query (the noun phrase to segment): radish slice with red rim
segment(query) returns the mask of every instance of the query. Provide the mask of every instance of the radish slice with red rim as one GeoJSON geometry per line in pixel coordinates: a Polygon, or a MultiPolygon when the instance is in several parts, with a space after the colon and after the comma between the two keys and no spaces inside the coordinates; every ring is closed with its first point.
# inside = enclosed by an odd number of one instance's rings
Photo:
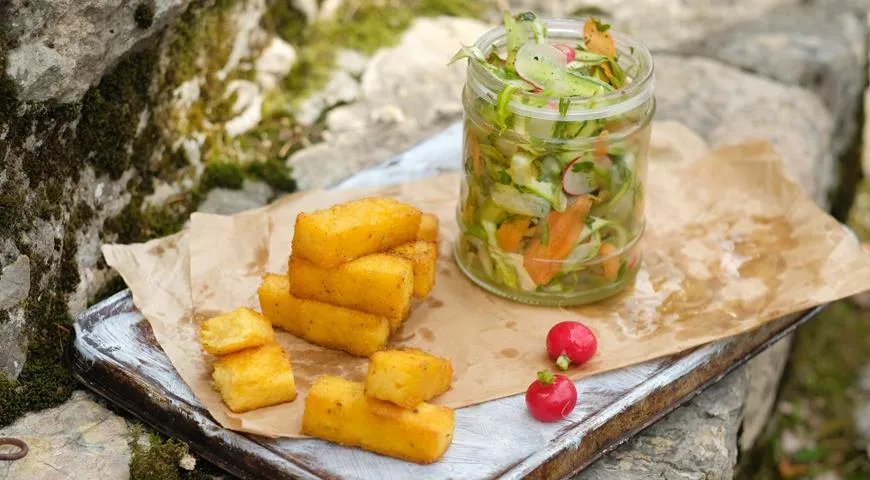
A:
{"type": "Polygon", "coordinates": [[[541,88],[545,88],[563,78],[567,63],[565,54],[551,44],[526,43],[518,51],[514,66],[518,75],[530,83],[541,88]]]}
{"type": "Polygon", "coordinates": [[[594,191],[598,188],[598,183],[595,177],[594,171],[596,166],[592,160],[587,160],[582,157],[578,157],[566,166],[562,174],[562,186],[565,192],[571,195],[580,195],[590,193],[594,191]]]}

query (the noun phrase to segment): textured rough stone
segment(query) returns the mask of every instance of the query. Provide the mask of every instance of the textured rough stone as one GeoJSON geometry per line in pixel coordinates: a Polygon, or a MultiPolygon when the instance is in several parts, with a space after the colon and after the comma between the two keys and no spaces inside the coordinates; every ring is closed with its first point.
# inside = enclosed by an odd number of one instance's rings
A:
{"type": "Polygon", "coordinates": [[[857,407],[854,413],[856,429],[861,436],[866,441],[870,442],[870,400],[857,407]]]}
{"type": "MultiPolygon", "coordinates": [[[[23,367],[26,356],[21,344],[21,336],[24,325],[24,317],[18,309],[4,312],[8,318],[4,320],[0,319],[0,378],[4,377],[16,378],[23,367]]],[[[30,261],[28,256],[19,254],[14,260],[0,270],[0,312],[16,307],[28,296],[30,289],[30,261]]]]}
{"type": "Polygon", "coordinates": [[[770,10],[783,5],[798,4],[802,0],[694,0],[690,1],[680,0],[518,0],[511,2],[512,9],[530,8],[544,16],[562,18],[576,14],[592,13],[610,19],[614,27],[631,34],[643,41],[654,50],[667,51],[677,46],[703,39],[711,32],[763,16],[770,10]]]}
{"type": "Polygon", "coordinates": [[[231,137],[235,137],[252,129],[258,125],[262,117],[263,96],[256,83],[244,80],[234,80],[227,85],[226,96],[236,95],[236,99],[232,106],[232,112],[237,115],[229,120],[224,124],[224,128],[227,134],[231,137]]]}
{"type": "Polygon", "coordinates": [[[4,267],[0,271],[0,310],[7,309],[16,306],[27,297],[30,289],[30,259],[25,255],[19,255],[15,261],[4,267]]]}
{"type": "Polygon", "coordinates": [[[214,76],[224,81],[230,73],[240,68],[242,61],[253,55],[258,46],[266,43],[268,35],[260,26],[260,20],[266,9],[265,0],[246,0],[236,7],[235,21],[233,26],[232,48],[223,66],[214,76]]]}
{"type": "Polygon", "coordinates": [[[796,5],[776,9],[757,19],[739,23],[729,30],[708,36],[698,46],[687,46],[685,50],[714,58],[747,71],[754,72],[787,84],[798,85],[817,93],[836,120],[832,146],[833,155],[839,156],[847,150],[858,130],[858,111],[867,76],[867,29],[864,14],[853,11],[815,5],[796,5]]]}
{"type": "MultiPolygon", "coordinates": [[[[103,242],[101,227],[109,219],[118,216],[131,199],[126,186],[134,171],[128,171],[117,181],[110,181],[104,177],[98,177],[89,166],[82,173],[75,190],[75,201],[88,205],[95,212],[90,220],[81,224],[78,231],[71,239],[76,242],[75,265],[79,274],[79,281],[75,291],[67,299],[68,310],[73,314],[84,309],[111,276],[112,272],[102,264],[101,246],[103,242]]],[[[54,243],[51,236],[34,236],[33,240],[36,245],[45,245],[47,250],[54,243]]]]}
{"type": "Polygon", "coordinates": [[[663,54],[657,56],[656,95],[658,103],[657,118],[678,120],[690,126],[712,145],[735,144],[754,139],[769,140],[784,160],[788,175],[821,205],[825,205],[827,193],[833,183],[835,166],[829,149],[834,127],[832,118],[819,98],[806,90],[758,77],[709,59],[663,54]]]}
{"type": "Polygon", "coordinates": [[[360,92],[360,85],[348,72],[341,70],[335,70],[323,90],[314,94],[302,102],[294,111],[294,116],[299,123],[306,126],[313,125],[321,116],[324,111],[337,105],[348,104],[358,99],[360,92]]]}
{"type": "Polygon", "coordinates": [[[358,77],[362,75],[368,63],[369,58],[358,51],[350,49],[343,49],[338,52],[336,59],[336,64],[338,68],[350,74],[351,76],[358,77]]]}
{"type": "Polygon", "coordinates": [[[27,456],[15,462],[0,462],[0,479],[52,480],[61,479],[129,479],[128,465],[130,458],[128,443],[128,433],[126,421],[94,401],[91,395],[83,391],[76,391],[68,402],[58,407],[40,412],[28,414],[0,432],[0,436],[10,436],[22,439],[29,445],[30,450],[27,456]]]}
{"type": "Polygon", "coordinates": [[[870,394],[870,364],[866,364],[861,370],[859,374],[858,387],[861,391],[865,393],[870,394]]]}
{"type": "Polygon", "coordinates": [[[445,18],[426,18],[416,20],[397,46],[379,51],[370,60],[362,76],[360,101],[331,110],[326,118],[328,138],[324,144],[305,149],[292,156],[288,161],[301,188],[319,187],[333,184],[351,174],[376,163],[411,146],[418,141],[437,132],[461,116],[460,94],[464,79],[464,66],[459,64],[447,68],[446,63],[459,47],[461,42],[471,43],[488,28],[485,24],[473,20],[445,18]]]}
{"type": "Polygon", "coordinates": [[[748,384],[744,410],[743,426],[739,439],[739,444],[741,451],[746,451],[752,448],[762,433],[767,424],[776,402],[776,396],[770,393],[776,391],[788,360],[794,336],[789,335],[759,354],[746,365],[748,384]]]}
{"type": "Polygon", "coordinates": [[[12,310],[7,314],[8,318],[4,321],[0,321],[0,376],[4,375],[9,378],[17,378],[23,368],[26,358],[26,353],[23,348],[22,335],[25,324],[25,320],[24,316],[20,310],[12,310]]]}
{"type": "Polygon", "coordinates": [[[230,215],[265,205],[274,195],[274,191],[265,183],[251,181],[246,179],[241,190],[234,190],[219,188],[211,190],[207,195],[206,199],[200,206],[198,211],[204,213],[209,213],[225,215],[230,215]]]}
{"type": "Polygon", "coordinates": [[[275,88],[280,80],[289,72],[295,63],[297,58],[297,54],[295,50],[291,45],[277,37],[274,37],[255,62],[256,76],[257,83],[264,89],[268,89],[275,88]]]}
{"type": "Polygon", "coordinates": [[[190,0],[157,0],[148,3],[153,7],[153,22],[147,29],[137,25],[134,14],[139,3],[116,0],[96,0],[84,2],[73,0],[12,0],[0,8],[0,25],[7,30],[7,38],[16,46],[10,51],[6,73],[17,86],[20,99],[27,101],[42,101],[53,99],[62,102],[77,101],[91,85],[96,84],[105,72],[123,55],[130,51],[138,44],[163,28],[184,9],[190,0]]]}
{"type": "Polygon", "coordinates": [[[747,383],[746,374],[742,369],[734,372],[667,417],[606,456],[575,478],[575,480],[643,480],[657,478],[686,480],[729,479],[733,477],[733,469],[737,456],[736,440],[747,383]]]}

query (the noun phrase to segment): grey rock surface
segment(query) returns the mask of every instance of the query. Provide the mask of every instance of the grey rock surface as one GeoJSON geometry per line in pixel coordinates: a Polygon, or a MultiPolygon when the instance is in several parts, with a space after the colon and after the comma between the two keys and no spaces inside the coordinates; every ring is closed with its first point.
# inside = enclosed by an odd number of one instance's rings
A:
{"type": "Polygon", "coordinates": [[[96,402],[91,395],[83,391],[76,391],[65,404],[42,412],[27,414],[11,425],[0,430],[0,436],[16,437],[26,442],[30,448],[29,454],[22,459],[14,462],[0,462],[0,479],[50,480],[65,479],[129,479],[130,451],[128,445],[129,434],[126,421],[96,402]]]}
{"type": "Polygon", "coordinates": [[[0,271],[0,310],[11,308],[17,305],[26,298],[30,290],[30,259],[25,255],[20,255],[11,263],[3,267],[0,271]]]}
{"type": "Polygon", "coordinates": [[[834,125],[833,118],[819,98],[807,90],[759,77],[710,59],[664,54],[657,56],[656,91],[658,106],[656,118],[680,121],[691,127],[713,146],[735,144],[753,140],[770,141],[784,161],[787,175],[821,205],[825,205],[827,193],[835,179],[835,165],[830,149],[834,125]]]}
{"type": "Polygon", "coordinates": [[[6,320],[0,321],[0,376],[4,375],[10,378],[17,378],[23,368],[26,358],[26,354],[22,340],[25,323],[25,319],[21,310],[16,309],[8,311],[6,320]]]}
{"type": "Polygon", "coordinates": [[[531,8],[542,15],[562,18],[569,16],[592,14],[608,19],[617,28],[638,38],[656,51],[670,51],[677,46],[701,40],[714,31],[767,15],[769,11],[781,6],[799,4],[802,0],[727,0],[611,0],[607,1],[593,0],[518,0],[511,2],[512,9],[531,8]]]}
{"type": "Polygon", "coordinates": [[[854,412],[855,427],[865,442],[870,457],[870,362],[863,367],[859,373],[856,385],[857,392],[855,397],[859,399],[858,404],[854,412]]]}
{"type": "Polygon", "coordinates": [[[26,298],[30,291],[31,271],[29,256],[19,254],[11,262],[0,269],[0,313],[4,313],[4,318],[0,316],[0,376],[4,375],[11,378],[16,378],[23,367],[26,356],[21,340],[24,326],[24,317],[19,309],[14,309],[26,298]]]}
{"type": "Polygon", "coordinates": [[[208,213],[224,215],[230,215],[262,206],[266,204],[274,195],[274,191],[266,184],[262,182],[257,182],[245,179],[242,189],[238,190],[234,190],[222,188],[217,188],[210,191],[207,195],[205,200],[200,206],[198,211],[202,213],[208,213]]]}
{"type": "Polygon", "coordinates": [[[152,6],[153,20],[146,28],[134,16],[139,3],[116,0],[97,0],[85,2],[74,0],[12,0],[0,8],[0,22],[13,46],[9,53],[6,73],[17,87],[19,99],[27,101],[57,100],[62,103],[76,101],[122,56],[159,31],[183,10],[190,0],[155,0],[147,4],[152,6]]]}
{"type": "Polygon", "coordinates": [[[577,476],[574,480],[643,480],[656,478],[687,480],[732,479],[737,456],[736,440],[748,381],[743,369],[736,371],[714,385],[684,406],[674,411],[664,419],[630,440],[577,476]]]}
{"type": "Polygon", "coordinates": [[[489,27],[474,20],[452,18],[422,18],[417,20],[403,36],[397,46],[378,51],[369,61],[362,75],[360,98],[354,103],[331,110],[326,117],[325,142],[299,151],[288,159],[301,189],[328,186],[406,149],[421,140],[436,133],[461,117],[460,92],[465,79],[463,65],[456,64],[449,68],[445,66],[461,41],[470,44],[489,27]]]}
{"type": "Polygon", "coordinates": [[[709,36],[698,44],[686,47],[686,51],[714,58],[733,66],[788,84],[801,86],[817,94],[835,119],[835,125],[831,148],[836,157],[847,151],[859,129],[858,114],[867,77],[867,36],[866,13],[848,9],[844,10],[825,5],[790,5],[772,10],[762,17],[741,23],[727,30],[709,36]]]}
{"type": "Polygon", "coordinates": [[[739,438],[739,446],[742,452],[752,448],[763,432],[776,404],[776,396],[771,392],[776,392],[786,366],[790,354],[794,336],[788,335],[747,363],[746,368],[748,382],[744,410],[743,426],[739,438]]]}
{"type": "Polygon", "coordinates": [[[858,432],[865,441],[870,442],[870,399],[857,408],[854,413],[855,421],[855,425],[858,432]]]}
{"type": "Polygon", "coordinates": [[[295,111],[295,118],[300,124],[308,126],[315,124],[321,116],[325,110],[339,105],[351,103],[358,99],[361,90],[359,82],[347,71],[341,69],[333,71],[324,88],[303,101],[295,111]]]}
{"type": "Polygon", "coordinates": [[[275,88],[283,77],[289,72],[295,63],[297,58],[297,54],[294,48],[290,44],[275,36],[263,50],[255,62],[256,78],[258,84],[264,89],[275,88]]]}

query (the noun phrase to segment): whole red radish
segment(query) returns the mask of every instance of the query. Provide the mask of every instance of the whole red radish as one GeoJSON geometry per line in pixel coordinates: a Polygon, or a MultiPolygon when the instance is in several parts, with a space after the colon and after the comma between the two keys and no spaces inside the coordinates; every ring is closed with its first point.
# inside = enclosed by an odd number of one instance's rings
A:
{"type": "Polygon", "coordinates": [[[553,375],[548,370],[538,371],[537,378],[528,388],[525,397],[528,410],[533,417],[542,422],[554,422],[562,419],[574,409],[577,399],[577,392],[573,383],[566,377],[562,375],[553,375]]]}
{"type": "Polygon", "coordinates": [[[572,61],[576,58],[576,54],[575,50],[571,46],[563,44],[554,44],[553,46],[565,54],[566,59],[566,63],[570,63],[572,61]]]}
{"type": "Polygon", "coordinates": [[[546,340],[547,349],[550,359],[555,361],[558,367],[564,371],[572,364],[578,365],[584,363],[594,356],[597,350],[597,340],[593,332],[583,324],[572,321],[564,321],[553,326],[548,333],[546,340]]]}

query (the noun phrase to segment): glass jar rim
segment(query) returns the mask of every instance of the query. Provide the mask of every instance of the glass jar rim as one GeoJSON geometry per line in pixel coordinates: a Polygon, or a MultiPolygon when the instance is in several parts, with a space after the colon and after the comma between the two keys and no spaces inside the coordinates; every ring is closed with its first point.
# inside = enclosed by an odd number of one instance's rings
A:
{"type": "MultiPolygon", "coordinates": [[[[642,105],[652,97],[654,89],[653,58],[648,48],[639,40],[610,30],[619,54],[633,59],[639,67],[637,73],[630,77],[631,83],[604,95],[589,97],[564,97],[571,99],[570,106],[565,115],[551,108],[528,105],[516,100],[523,98],[541,99],[540,95],[529,92],[517,92],[507,107],[514,113],[527,117],[557,121],[582,121],[609,118],[629,112],[642,105]]],[[[469,86],[479,97],[495,105],[497,101],[498,93],[508,84],[490,71],[484,68],[478,62],[469,61],[467,74],[469,86]]],[[[582,38],[584,21],[568,19],[541,19],[550,35],[561,34],[561,38],[582,38]]],[[[506,40],[506,28],[502,25],[490,30],[477,39],[474,46],[486,55],[501,40],[506,40]]],[[[558,101],[560,97],[552,97],[551,100],[558,101]]]]}

